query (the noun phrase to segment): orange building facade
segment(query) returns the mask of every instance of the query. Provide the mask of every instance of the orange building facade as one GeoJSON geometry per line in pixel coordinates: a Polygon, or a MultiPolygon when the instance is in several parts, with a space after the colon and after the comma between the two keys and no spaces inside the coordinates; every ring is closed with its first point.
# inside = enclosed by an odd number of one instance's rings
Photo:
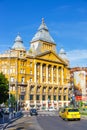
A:
{"type": "Polygon", "coordinates": [[[69,98],[68,96],[70,92],[71,94],[70,79],[70,75],[69,62],[66,56],[66,54],[63,48],[61,49],[59,54],[57,53],[56,48],[56,44],[50,34],[48,28],[45,23],[43,18],[42,22],[38,29],[37,33],[35,34],[30,43],[30,47],[29,50],[26,50],[23,44],[23,41],[19,34],[15,39],[14,43],[10,50],[9,50],[3,54],[0,54],[0,72],[4,73],[8,79],[10,84],[10,93],[14,94],[16,98],[21,105],[21,107],[24,107],[25,109],[29,109],[33,107],[41,109],[46,109],[50,106],[57,109],[62,106],[70,104],[69,103],[69,98]]]}

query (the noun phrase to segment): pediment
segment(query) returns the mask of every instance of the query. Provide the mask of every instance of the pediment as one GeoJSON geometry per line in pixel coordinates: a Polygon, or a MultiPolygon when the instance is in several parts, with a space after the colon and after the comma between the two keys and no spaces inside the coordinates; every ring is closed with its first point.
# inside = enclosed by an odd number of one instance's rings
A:
{"type": "Polygon", "coordinates": [[[56,62],[60,63],[65,64],[65,63],[58,55],[53,52],[46,52],[48,53],[43,53],[37,56],[39,58],[44,60],[56,62]]]}

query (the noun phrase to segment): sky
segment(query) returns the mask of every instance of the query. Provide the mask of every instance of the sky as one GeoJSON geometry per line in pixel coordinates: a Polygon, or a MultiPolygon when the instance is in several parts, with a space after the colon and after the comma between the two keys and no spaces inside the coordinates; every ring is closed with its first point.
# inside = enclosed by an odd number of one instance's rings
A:
{"type": "Polygon", "coordinates": [[[22,38],[24,46],[25,46],[27,50],[28,50],[30,46],[30,42],[37,31],[37,30],[41,23],[43,17],[50,33],[56,44],[58,54],[62,46],[63,47],[65,51],[70,62],[70,66],[73,67],[87,67],[87,0],[0,0],[0,53],[2,53],[7,50],[11,47],[13,46],[14,42],[15,39],[18,34],[19,33],[22,38]]]}

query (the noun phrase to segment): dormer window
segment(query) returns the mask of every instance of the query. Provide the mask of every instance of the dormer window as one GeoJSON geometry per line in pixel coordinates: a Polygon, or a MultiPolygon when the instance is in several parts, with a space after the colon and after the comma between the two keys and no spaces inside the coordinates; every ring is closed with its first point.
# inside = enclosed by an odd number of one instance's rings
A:
{"type": "Polygon", "coordinates": [[[21,50],[20,55],[21,58],[23,56],[23,52],[21,50]]]}

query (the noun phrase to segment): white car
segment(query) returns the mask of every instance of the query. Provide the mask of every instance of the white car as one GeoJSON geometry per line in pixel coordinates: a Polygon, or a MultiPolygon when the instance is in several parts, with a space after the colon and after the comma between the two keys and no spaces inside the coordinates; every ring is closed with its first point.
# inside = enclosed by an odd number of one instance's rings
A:
{"type": "Polygon", "coordinates": [[[9,114],[9,108],[5,108],[4,110],[4,114],[9,114]]]}
{"type": "Polygon", "coordinates": [[[51,107],[49,107],[48,111],[55,111],[55,108],[51,107]]]}

